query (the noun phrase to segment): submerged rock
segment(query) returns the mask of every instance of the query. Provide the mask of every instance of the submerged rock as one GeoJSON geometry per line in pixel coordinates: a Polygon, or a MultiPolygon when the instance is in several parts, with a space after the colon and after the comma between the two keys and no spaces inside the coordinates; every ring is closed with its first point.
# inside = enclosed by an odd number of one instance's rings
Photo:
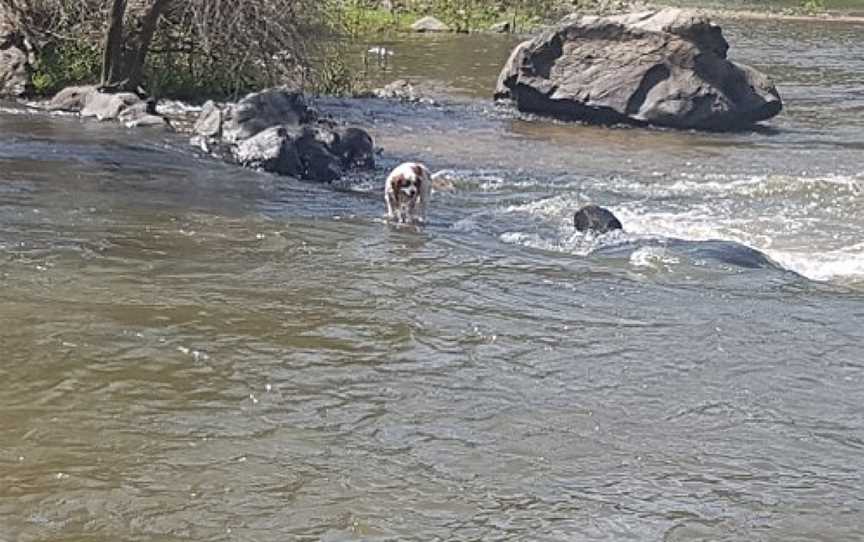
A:
{"type": "Polygon", "coordinates": [[[623,228],[621,223],[613,213],[607,209],[596,205],[588,205],[578,210],[574,215],[574,225],[576,229],[581,232],[591,232],[601,234],[616,230],[620,230],[623,228]]]}
{"type": "Polygon", "coordinates": [[[411,25],[411,29],[416,32],[449,32],[451,29],[444,23],[438,19],[432,16],[427,16],[420,19],[411,25]]]}
{"type": "Polygon", "coordinates": [[[727,60],[728,45],[720,27],[691,11],[669,8],[661,10],[606,17],[588,16],[569,16],[557,25],[515,48],[500,75],[495,95],[496,99],[512,99],[520,110],[564,119],[606,124],[617,123],[650,124],[688,129],[732,129],[745,127],[777,115],[782,109],[782,102],[776,88],[767,76],[751,68],[727,60]]]}

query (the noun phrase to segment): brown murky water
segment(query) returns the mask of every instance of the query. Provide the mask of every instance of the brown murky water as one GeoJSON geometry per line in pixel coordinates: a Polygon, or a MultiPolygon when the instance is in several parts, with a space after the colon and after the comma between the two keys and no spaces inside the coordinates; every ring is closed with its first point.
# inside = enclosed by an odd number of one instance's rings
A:
{"type": "Polygon", "coordinates": [[[371,127],[386,150],[380,172],[409,156],[449,171],[455,190],[436,194],[431,223],[423,232],[386,226],[377,185],[339,191],[233,168],[196,156],[178,138],[64,118],[27,115],[10,105],[0,115],[0,541],[351,540],[857,541],[864,538],[864,432],[862,160],[864,145],[864,28],[767,22],[729,28],[737,57],[767,69],[779,82],[789,108],[765,133],[707,135],[653,130],[588,128],[518,118],[484,102],[511,42],[505,37],[451,37],[389,43],[395,52],[385,77],[434,78],[457,102],[436,108],[403,106],[373,101],[324,100],[321,107],[371,127]],[[599,241],[573,235],[568,226],[572,209],[589,201],[609,205],[623,220],[628,233],[599,241]]]}

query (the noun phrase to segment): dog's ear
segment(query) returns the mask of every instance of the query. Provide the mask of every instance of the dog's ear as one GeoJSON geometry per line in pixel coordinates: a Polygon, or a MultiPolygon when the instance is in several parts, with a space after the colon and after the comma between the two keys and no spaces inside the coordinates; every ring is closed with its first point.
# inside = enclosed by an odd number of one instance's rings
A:
{"type": "Polygon", "coordinates": [[[389,180],[390,185],[393,190],[399,190],[405,179],[401,174],[397,175],[393,175],[389,180]]]}
{"type": "Polygon", "coordinates": [[[424,168],[422,165],[418,164],[414,164],[410,167],[418,179],[420,179],[425,176],[424,175],[424,168]]]}

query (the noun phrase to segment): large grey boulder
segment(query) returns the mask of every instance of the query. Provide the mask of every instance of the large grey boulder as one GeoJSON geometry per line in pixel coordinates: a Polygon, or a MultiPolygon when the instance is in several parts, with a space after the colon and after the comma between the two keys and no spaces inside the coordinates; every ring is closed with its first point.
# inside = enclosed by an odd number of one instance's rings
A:
{"type": "Polygon", "coordinates": [[[30,91],[32,67],[35,62],[34,48],[27,37],[21,30],[17,20],[0,5],[0,96],[7,96],[18,97],[26,94],[30,91]]]}
{"type": "Polygon", "coordinates": [[[727,59],[728,44],[722,34],[721,28],[695,12],[668,8],[662,10],[607,17],[587,16],[569,16],[553,27],[515,48],[500,75],[495,95],[496,99],[512,99],[520,110],[565,119],[607,124],[616,123],[651,124],[678,128],[719,130],[745,127],[777,115],[782,109],[782,102],[776,88],[767,76],[751,68],[727,59]]]}

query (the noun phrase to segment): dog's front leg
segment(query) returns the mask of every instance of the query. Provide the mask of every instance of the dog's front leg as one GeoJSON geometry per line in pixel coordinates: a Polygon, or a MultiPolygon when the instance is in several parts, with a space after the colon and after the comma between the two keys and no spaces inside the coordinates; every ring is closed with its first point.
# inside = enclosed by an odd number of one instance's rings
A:
{"type": "Polygon", "coordinates": [[[389,219],[394,220],[398,218],[398,211],[399,207],[394,193],[388,191],[385,195],[385,200],[387,208],[387,214],[389,219]]]}

